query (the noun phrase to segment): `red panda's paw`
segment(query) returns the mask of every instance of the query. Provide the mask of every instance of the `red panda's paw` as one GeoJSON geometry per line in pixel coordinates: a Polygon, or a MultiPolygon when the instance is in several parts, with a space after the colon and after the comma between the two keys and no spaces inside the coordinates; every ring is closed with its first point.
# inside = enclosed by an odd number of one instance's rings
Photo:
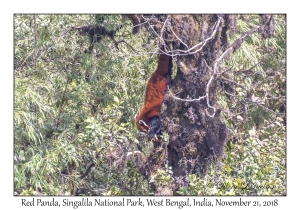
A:
{"type": "Polygon", "coordinates": [[[162,135],[161,130],[161,118],[159,116],[155,116],[155,117],[150,118],[150,127],[149,136],[152,141],[153,137],[154,139],[158,140],[158,136],[161,136],[162,135]]]}
{"type": "Polygon", "coordinates": [[[150,139],[150,141],[158,142],[159,140],[158,136],[155,134],[153,138],[150,139]]]}

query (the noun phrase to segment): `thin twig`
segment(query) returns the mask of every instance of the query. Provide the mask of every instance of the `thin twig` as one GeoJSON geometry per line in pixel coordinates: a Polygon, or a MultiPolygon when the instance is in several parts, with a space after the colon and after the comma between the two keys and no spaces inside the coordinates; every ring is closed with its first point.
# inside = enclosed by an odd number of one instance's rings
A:
{"type": "Polygon", "coordinates": [[[22,69],[24,65],[27,60],[32,54],[33,53],[35,52],[35,48],[33,49],[32,50],[26,57],[23,61],[21,65],[17,68],[19,72],[21,69],[21,67],[22,69]]]}
{"type": "Polygon", "coordinates": [[[214,111],[212,115],[211,116],[208,112],[207,114],[208,116],[213,117],[214,117],[216,108],[210,105],[209,100],[209,88],[210,84],[212,81],[214,77],[214,74],[213,74],[210,79],[208,83],[207,82],[206,90],[206,94],[207,98],[206,96],[207,105],[208,107],[213,109],[214,111]]]}
{"type": "Polygon", "coordinates": [[[234,81],[230,80],[226,78],[222,78],[222,80],[226,80],[227,81],[235,84],[243,89],[248,93],[249,93],[249,89],[248,91],[245,87],[238,83],[234,81]]]}
{"type": "Polygon", "coordinates": [[[169,21],[170,17],[169,15],[166,20],[164,22],[163,26],[161,30],[161,38],[163,35],[164,29],[166,25],[167,22],[169,21]]]}
{"type": "Polygon", "coordinates": [[[170,28],[176,38],[187,48],[190,48],[176,35],[171,26],[170,28]]]}

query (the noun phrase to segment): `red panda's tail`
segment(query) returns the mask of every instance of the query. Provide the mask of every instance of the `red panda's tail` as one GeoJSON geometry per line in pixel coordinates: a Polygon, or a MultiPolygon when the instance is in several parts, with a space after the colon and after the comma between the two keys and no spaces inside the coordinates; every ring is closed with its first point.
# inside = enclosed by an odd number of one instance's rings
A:
{"type": "Polygon", "coordinates": [[[172,57],[165,54],[160,54],[158,64],[156,71],[159,74],[164,76],[169,75],[171,76],[172,72],[172,57]]]}

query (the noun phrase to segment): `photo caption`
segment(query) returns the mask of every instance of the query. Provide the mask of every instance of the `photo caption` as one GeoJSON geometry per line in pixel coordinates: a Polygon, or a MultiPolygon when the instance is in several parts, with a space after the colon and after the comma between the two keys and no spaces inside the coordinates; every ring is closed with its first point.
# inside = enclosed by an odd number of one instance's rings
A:
{"type": "Polygon", "coordinates": [[[55,198],[21,198],[21,206],[24,207],[34,206],[39,207],[49,206],[58,207],[73,207],[73,209],[77,209],[81,207],[90,207],[94,206],[105,207],[170,207],[176,207],[179,209],[183,209],[189,207],[221,207],[232,206],[247,207],[251,206],[256,207],[274,207],[279,206],[279,200],[276,198],[272,198],[264,200],[259,199],[255,200],[256,199],[250,200],[246,198],[214,198],[191,198],[187,198],[118,198],[104,198],[106,199],[98,198],[65,198],[61,199],[55,198]]]}

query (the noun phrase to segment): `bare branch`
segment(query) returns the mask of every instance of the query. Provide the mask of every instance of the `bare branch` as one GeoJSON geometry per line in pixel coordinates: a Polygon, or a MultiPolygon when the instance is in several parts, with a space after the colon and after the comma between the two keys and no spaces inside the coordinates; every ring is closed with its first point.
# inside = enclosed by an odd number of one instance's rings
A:
{"type": "Polygon", "coordinates": [[[253,28],[246,32],[232,43],[224,52],[214,63],[213,67],[215,74],[217,71],[217,66],[224,58],[228,54],[236,50],[240,47],[242,43],[245,39],[247,37],[251,35],[261,27],[264,25],[260,25],[253,28]]]}
{"type": "Polygon", "coordinates": [[[202,46],[199,50],[195,51],[195,53],[199,51],[205,46],[208,41],[214,38],[221,22],[221,17],[218,17],[218,20],[216,24],[215,22],[215,28],[212,33],[211,36],[206,39],[202,42],[201,42],[188,50],[188,52],[189,52],[195,48],[202,45],[202,46]]]}
{"type": "Polygon", "coordinates": [[[133,151],[131,152],[127,152],[126,158],[127,157],[128,157],[135,154],[140,154],[142,152],[138,151],[133,151]]]}
{"type": "Polygon", "coordinates": [[[199,100],[203,99],[207,97],[207,94],[203,96],[198,98],[199,99],[183,99],[176,97],[170,90],[168,85],[168,90],[172,97],[177,100],[189,102],[196,101],[201,101],[199,100]]]}
{"type": "Polygon", "coordinates": [[[170,17],[169,14],[163,25],[161,32],[161,38],[163,35],[164,29],[166,25],[166,24],[170,19],[170,17]]]}
{"type": "Polygon", "coordinates": [[[165,44],[164,40],[161,36],[160,37],[149,22],[148,21],[149,26],[155,34],[160,40],[162,43],[163,44],[165,44]]]}
{"type": "Polygon", "coordinates": [[[187,48],[190,48],[176,35],[171,26],[170,28],[175,37],[187,48]]]}
{"type": "Polygon", "coordinates": [[[216,108],[210,105],[209,102],[209,87],[214,77],[214,74],[213,74],[210,79],[208,83],[207,82],[206,90],[206,94],[207,98],[206,96],[207,105],[208,107],[213,109],[214,111],[212,115],[209,115],[209,113],[207,113],[208,116],[213,117],[214,117],[216,109],[216,108]]]}
{"type": "MultiPolygon", "coordinates": [[[[234,41],[224,52],[218,59],[216,59],[213,65],[213,74],[208,83],[206,91],[207,95],[208,96],[209,92],[209,85],[214,77],[214,75],[219,73],[218,70],[218,65],[224,58],[224,57],[238,49],[241,45],[245,38],[251,35],[261,27],[264,25],[260,25],[262,26],[258,26],[254,27],[250,30],[244,33],[243,34],[243,35],[234,41]]],[[[207,106],[214,109],[214,114],[211,116],[214,116],[215,112],[215,108],[209,105],[209,98],[210,97],[207,97],[207,106]]],[[[226,80],[234,83],[238,85],[244,89],[248,93],[249,93],[247,89],[246,89],[237,83],[236,82],[223,78],[226,80]]]]}
{"type": "Polygon", "coordinates": [[[129,44],[124,40],[116,41],[114,40],[115,45],[117,45],[121,43],[124,43],[128,46],[136,53],[138,52],[129,44]]]}
{"type": "MultiPolygon", "coordinates": [[[[203,48],[207,43],[207,42],[211,40],[215,37],[219,27],[221,23],[222,18],[219,16],[218,15],[218,19],[214,25],[214,28],[212,34],[207,38],[203,41],[190,48],[188,47],[186,43],[185,43],[176,35],[171,26],[170,27],[169,25],[170,29],[176,38],[184,45],[189,49],[185,50],[181,50],[177,49],[176,50],[168,51],[165,49],[165,54],[170,56],[174,53],[175,57],[177,55],[187,55],[194,54],[202,50],[203,48]],[[199,47],[201,48],[197,49],[195,49],[199,47]]],[[[161,31],[161,36],[159,36],[150,23],[150,21],[147,21],[147,22],[149,26],[157,37],[158,37],[163,44],[165,43],[165,42],[162,36],[164,29],[166,25],[167,21],[169,21],[169,16],[166,21],[164,23],[163,27],[161,31]]]]}
{"type": "MultiPolygon", "coordinates": [[[[208,38],[203,41],[192,47],[187,50],[182,50],[176,49],[178,50],[169,51],[166,53],[175,53],[175,55],[187,55],[194,54],[202,50],[203,48],[207,43],[209,41],[214,38],[221,22],[221,18],[219,17],[218,21],[215,24],[216,27],[214,29],[212,33],[208,38]],[[201,47],[200,48],[194,51],[191,51],[200,46],[201,45],[201,47]]],[[[188,48],[188,46],[180,39],[178,37],[173,31],[172,29],[171,29],[177,39],[188,48]]]]}

